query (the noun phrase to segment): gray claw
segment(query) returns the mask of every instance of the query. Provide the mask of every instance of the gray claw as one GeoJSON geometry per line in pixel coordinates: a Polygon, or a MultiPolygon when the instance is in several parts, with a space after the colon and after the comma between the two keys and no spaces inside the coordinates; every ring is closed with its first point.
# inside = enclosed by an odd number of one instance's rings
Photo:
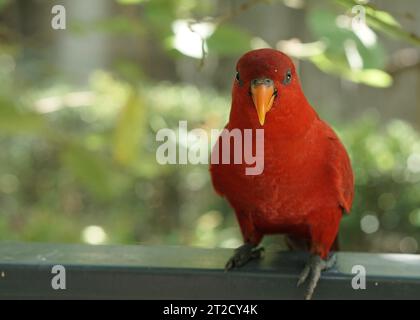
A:
{"type": "Polygon", "coordinates": [[[297,285],[298,287],[301,285],[309,278],[309,282],[305,296],[305,300],[310,300],[313,294],[321,275],[321,272],[330,268],[333,267],[336,262],[336,255],[334,254],[327,260],[323,260],[320,256],[316,255],[311,256],[305,267],[301,273],[299,277],[297,285]]]}
{"type": "Polygon", "coordinates": [[[247,243],[243,245],[236,249],[234,254],[228,261],[225,266],[225,271],[231,270],[231,269],[240,267],[244,265],[249,261],[253,259],[257,259],[262,257],[264,250],[263,248],[255,248],[255,246],[251,244],[247,243]]]}

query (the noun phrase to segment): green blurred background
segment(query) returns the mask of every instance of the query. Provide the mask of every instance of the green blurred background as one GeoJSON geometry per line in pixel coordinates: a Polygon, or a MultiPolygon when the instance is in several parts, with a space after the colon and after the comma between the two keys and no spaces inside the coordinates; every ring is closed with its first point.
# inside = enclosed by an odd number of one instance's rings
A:
{"type": "MultiPolygon", "coordinates": [[[[420,1],[363,1],[367,23],[352,26],[357,0],[274,0],[270,1],[240,0],[88,0],[49,1],[45,0],[0,0],[0,240],[111,244],[158,244],[215,247],[235,247],[241,244],[241,238],[233,213],[226,203],[212,191],[207,165],[159,165],[156,161],[156,132],[162,128],[177,128],[179,120],[188,120],[189,128],[221,129],[226,122],[230,106],[230,89],[234,76],[236,59],[247,50],[264,47],[278,48],[293,56],[298,67],[304,91],[321,116],[332,124],[342,138],[351,155],[356,177],[356,194],[352,214],[343,219],[340,238],[343,250],[412,253],[419,251],[420,231],[420,63],[419,39],[415,34],[420,28],[420,1]],[[66,30],[55,30],[51,27],[52,7],[57,4],[65,5],[66,13],[66,30]]],[[[264,240],[268,246],[283,248],[282,237],[271,237],[264,240]]]]}

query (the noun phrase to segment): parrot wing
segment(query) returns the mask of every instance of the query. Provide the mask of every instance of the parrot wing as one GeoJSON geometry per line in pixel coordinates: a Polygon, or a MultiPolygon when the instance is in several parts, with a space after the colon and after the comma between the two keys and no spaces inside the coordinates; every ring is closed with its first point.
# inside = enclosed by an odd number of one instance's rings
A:
{"type": "Polygon", "coordinates": [[[333,174],[334,184],[337,188],[339,204],[347,214],[351,210],[354,194],[354,179],[350,160],[345,148],[333,130],[325,123],[323,123],[327,133],[327,137],[330,142],[329,151],[330,158],[328,163],[330,164],[333,174]]]}
{"type": "MultiPolygon", "coordinates": [[[[214,150],[219,150],[220,153],[220,150],[220,143],[221,137],[219,136],[217,140],[217,141],[213,147],[211,154],[211,158],[210,171],[211,179],[213,186],[213,187],[217,194],[223,197],[224,195],[224,191],[223,191],[225,184],[223,170],[222,164],[220,164],[221,158],[220,154],[219,155],[218,159],[219,163],[213,163],[213,157],[216,151],[214,150]]],[[[225,129],[228,128],[226,124],[225,129]]]]}

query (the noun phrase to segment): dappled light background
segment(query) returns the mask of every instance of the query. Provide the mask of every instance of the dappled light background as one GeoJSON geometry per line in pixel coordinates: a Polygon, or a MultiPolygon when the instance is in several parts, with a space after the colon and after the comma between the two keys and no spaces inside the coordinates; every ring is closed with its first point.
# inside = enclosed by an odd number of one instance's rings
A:
{"type": "MultiPolygon", "coordinates": [[[[0,0],[0,240],[104,244],[160,244],[234,248],[242,243],[232,209],[212,191],[207,165],[159,165],[156,160],[156,133],[161,127],[177,130],[180,120],[188,120],[188,128],[221,129],[227,121],[230,105],[230,89],[235,73],[235,62],[242,53],[254,48],[269,47],[278,48],[293,57],[298,68],[304,92],[322,117],[330,122],[342,138],[351,156],[356,178],[356,195],[352,213],[343,219],[340,237],[343,250],[416,253],[420,250],[420,62],[419,39],[415,33],[420,30],[420,2],[411,0],[393,1],[388,0],[362,1],[368,25],[353,22],[357,1],[349,0],[196,1],[190,0],[77,0],[57,1],[0,0]],[[56,4],[64,5],[66,12],[66,30],[53,30],[51,8],[56,4]]],[[[271,247],[283,249],[282,237],[269,237],[264,242],[271,247]]]]}

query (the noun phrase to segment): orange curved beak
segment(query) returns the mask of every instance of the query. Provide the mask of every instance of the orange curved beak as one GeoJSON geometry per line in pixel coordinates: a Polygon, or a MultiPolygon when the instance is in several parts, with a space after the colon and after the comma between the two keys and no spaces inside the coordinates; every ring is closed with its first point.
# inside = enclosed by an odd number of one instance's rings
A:
{"type": "Polygon", "coordinates": [[[258,115],[259,121],[262,127],[265,122],[266,113],[270,110],[273,104],[275,97],[275,89],[273,84],[260,83],[256,83],[251,85],[251,91],[252,99],[258,115]]]}

